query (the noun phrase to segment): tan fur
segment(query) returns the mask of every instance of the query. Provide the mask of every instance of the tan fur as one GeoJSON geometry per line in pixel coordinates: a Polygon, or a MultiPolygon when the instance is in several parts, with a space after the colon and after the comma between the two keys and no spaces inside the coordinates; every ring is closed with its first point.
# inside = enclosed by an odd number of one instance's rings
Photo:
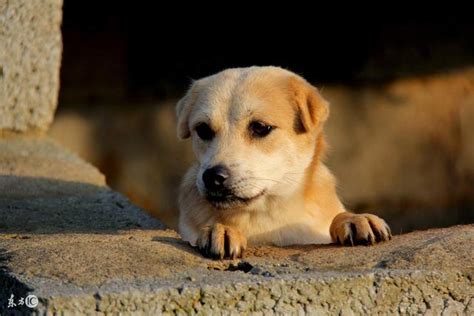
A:
{"type": "Polygon", "coordinates": [[[192,137],[194,151],[198,161],[186,174],[182,183],[179,200],[180,212],[179,229],[183,239],[200,248],[205,255],[217,258],[241,256],[248,243],[252,245],[271,244],[281,246],[296,244],[327,243],[334,241],[351,244],[369,243],[390,238],[389,228],[383,220],[374,215],[367,214],[359,215],[347,213],[337,195],[335,179],[323,162],[325,143],[322,127],[328,116],[329,106],[316,89],[299,76],[277,67],[251,67],[226,70],[215,75],[196,81],[182,100],[177,104],[178,128],[178,137],[182,139],[192,137]],[[253,198],[249,202],[223,209],[214,208],[203,196],[202,174],[205,169],[216,164],[231,166],[235,181],[235,189],[239,195],[253,198]],[[248,132],[248,124],[255,119],[277,127],[271,134],[264,138],[253,138],[248,132]],[[215,138],[208,142],[201,140],[193,129],[204,121],[215,133],[215,138]]]}

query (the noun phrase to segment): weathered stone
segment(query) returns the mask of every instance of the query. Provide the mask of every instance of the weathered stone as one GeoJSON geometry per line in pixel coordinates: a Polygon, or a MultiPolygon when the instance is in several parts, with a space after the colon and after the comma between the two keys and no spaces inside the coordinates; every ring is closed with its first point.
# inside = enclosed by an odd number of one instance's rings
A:
{"type": "Polygon", "coordinates": [[[109,189],[106,185],[104,176],[94,167],[83,161],[73,154],[63,149],[50,139],[41,137],[12,135],[0,138],[0,219],[0,232],[5,233],[24,233],[47,234],[65,232],[74,232],[78,233],[102,231],[113,232],[121,228],[147,227],[150,219],[136,207],[132,205],[121,195],[109,189]]]}
{"type": "Polygon", "coordinates": [[[60,26],[62,17],[62,0],[0,0],[0,130],[24,131],[29,130],[46,130],[52,121],[57,103],[59,84],[59,73],[62,47],[60,26]]]}

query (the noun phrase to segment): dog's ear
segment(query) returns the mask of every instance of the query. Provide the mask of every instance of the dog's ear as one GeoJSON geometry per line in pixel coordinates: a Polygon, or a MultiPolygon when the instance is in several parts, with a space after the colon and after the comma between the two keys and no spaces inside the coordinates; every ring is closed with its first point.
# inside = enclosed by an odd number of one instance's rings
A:
{"type": "Polygon", "coordinates": [[[191,133],[189,127],[189,118],[193,106],[196,101],[197,95],[196,89],[197,81],[193,82],[183,98],[179,100],[176,106],[177,124],[177,133],[178,139],[183,140],[190,137],[191,133]]]}
{"type": "Polygon", "coordinates": [[[313,86],[303,79],[298,77],[292,77],[290,80],[290,90],[296,106],[296,112],[294,126],[296,133],[304,133],[309,131],[321,129],[324,123],[327,119],[329,115],[329,104],[320,94],[317,88],[313,86]]]}

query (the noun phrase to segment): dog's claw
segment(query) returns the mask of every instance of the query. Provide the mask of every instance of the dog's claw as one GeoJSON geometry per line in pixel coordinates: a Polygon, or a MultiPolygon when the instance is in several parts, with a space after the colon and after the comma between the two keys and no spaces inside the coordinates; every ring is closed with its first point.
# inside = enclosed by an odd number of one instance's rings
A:
{"type": "Polygon", "coordinates": [[[352,230],[349,230],[349,231],[345,239],[344,238],[344,243],[342,244],[350,246],[354,246],[353,234],[352,230]]]}
{"type": "Polygon", "coordinates": [[[339,244],[352,246],[357,245],[373,245],[378,242],[391,240],[392,236],[389,226],[380,218],[371,214],[359,214],[361,215],[346,213],[343,216],[335,218],[331,227],[331,235],[334,241],[339,244]]]}
{"type": "Polygon", "coordinates": [[[203,228],[197,241],[197,246],[201,253],[206,257],[219,260],[226,259],[233,259],[242,257],[247,244],[246,239],[240,232],[230,227],[219,224],[203,228]]]}
{"type": "Polygon", "coordinates": [[[370,245],[374,245],[375,243],[375,238],[374,234],[370,233],[369,234],[368,243],[369,241],[370,245]]]}

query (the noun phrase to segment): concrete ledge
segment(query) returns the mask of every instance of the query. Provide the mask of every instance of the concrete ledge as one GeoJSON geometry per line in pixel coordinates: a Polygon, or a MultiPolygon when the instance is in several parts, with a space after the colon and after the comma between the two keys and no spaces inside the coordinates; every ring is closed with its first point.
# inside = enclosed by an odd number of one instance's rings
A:
{"type": "Polygon", "coordinates": [[[340,313],[425,313],[474,313],[473,257],[474,225],[412,233],[395,237],[393,241],[373,247],[344,248],[335,246],[313,246],[281,248],[266,247],[250,249],[248,257],[241,261],[214,261],[205,259],[179,239],[176,233],[168,230],[125,230],[112,234],[50,234],[42,235],[26,234],[16,235],[4,234],[0,239],[0,244],[9,256],[6,262],[7,272],[2,277],[2,281],[9,277],[18,282],[9,289],[15,293],[33,293],[40,298],[39,312],[103,313],[110,312],[191,313],[206,314],[226,311],[236,313],[260,312],[279,313],[321,312],[340,313]]]}
{"type": "Polygon", "coordinates": [[[109,189],[105,184],[105,178],[96,168],[83,161],[73,154],[63,149],[50,139],[38,136],[22,136],[13,135],[0,139],[0,218],[0,233],[28,233],[43,234],[64,232],[73,233],[116,231],[123,228],[152,227],[163,227],[150,222],[149,217],[119,194],[109,189]]]}
{"type": "Polygon", "coordinates": [[[168,230],[134,206],[122,196],[106,187],[100,174],[97,170],[48,140],[40,137],[14,137],[0,140],[0,266],[0,313],[79,313],[98,314],[126,312],[165,314],[272,313],[281,314],[308,313],[395,313],[474,314],[474,257],[472,249],[474,242],[474,225],[470,225],[416,232],[395,237],[392,241],[371,247],[299,246],[282,248],[262,247],[249,249],[246,259],[231,261],[215,261],[206,259],[182,241],[174,231],[168,230]],[[32,294],[39,298],[39,305],[33,309],[23,306],[8,308],[8,299],[13,294],[16,299],[32,294]]]}

